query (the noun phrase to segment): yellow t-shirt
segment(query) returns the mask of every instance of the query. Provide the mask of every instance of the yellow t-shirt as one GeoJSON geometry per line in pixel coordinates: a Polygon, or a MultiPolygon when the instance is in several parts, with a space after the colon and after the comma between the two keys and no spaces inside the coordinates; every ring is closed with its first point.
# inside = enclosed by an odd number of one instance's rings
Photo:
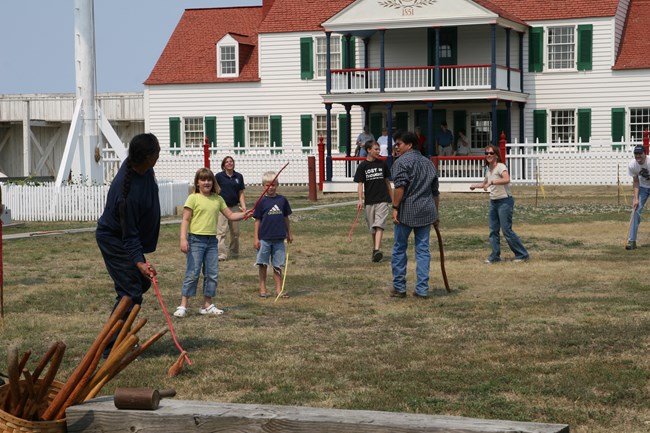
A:
{"type": "Polygon", "coordinates": [[[197,235],[217,235],[217,224],[219,213],[227,207],[222,197],[214,193],[209,196],[199,193],[191,193],[183,206],[192,210],[192,216],[189,227],[189,233],[197,235]]]}

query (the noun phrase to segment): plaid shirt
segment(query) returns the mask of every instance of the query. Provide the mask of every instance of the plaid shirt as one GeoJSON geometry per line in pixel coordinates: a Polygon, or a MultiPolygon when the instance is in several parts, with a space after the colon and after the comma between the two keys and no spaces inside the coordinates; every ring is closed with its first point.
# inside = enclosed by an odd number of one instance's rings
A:
{"type": "Polygon", "coordinates": [[[433,224],[437,219],[437,211],[433,197],[439,196],[439,185],[437,172],[432,162],[415,150],[411,150],[402,155],[393,163],[391,172],[395,188],[404,187],[404,195],[399,207],[398,216],[400,223],[411,227],[421,227],[433,224]]]}

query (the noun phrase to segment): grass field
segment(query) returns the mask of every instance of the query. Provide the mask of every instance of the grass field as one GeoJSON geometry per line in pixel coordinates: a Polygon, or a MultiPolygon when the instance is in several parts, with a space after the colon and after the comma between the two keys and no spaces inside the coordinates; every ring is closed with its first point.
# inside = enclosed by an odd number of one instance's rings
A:
{"type": "MultiPolygon", "coordinates": [[[[357,211],[353,204],[300,211],[310,205],[306,189],[280,187],[296,212],[291,216],[295,240],[290,246],[286,288],[292,297],[277,301],[258,298],[251,221],[242,223],[242,249],[239,259],[221,262],[217,305],[227,311],[223,316],[210,318],[198,316],[199,300],[193,299],[186,319],[174,319],[176,332],[194,364],[172,379],[165,374],[179,354],[168,335],[103,389],[109,395],[118,386],[176,388],[180,399],[378,410],[569,424],[574,433],[650,432],[650,357],[650,283],[647,278],[650,224],[642,222],[636,251],[624,251],[631,196],[622,196],[616,188],[546,188],[545,195],[526,188],[515,188],[514,228],[532,255],[529,263],[482,264],[490,249],[487,240],[487,196],[480,194],[442,194],[440,214],[447,272],[453,292],[446,295],[440,273],[436,237],[432,235],[432,296],[427,300],[389,298],[392,226],[385,233],[383,262],[370,263],[371,243],[362,220],[348,243],[347,236],[357,211]]],[[[0,371],[6,371],[6,346],[13,341],[39,358],[52,340],[62,339],[68,347],[59,379],[67,378],[105,323],[115,294],[91,232],[4,241],[5,317],[0,326],[0,371]]],[[[148,257],[158,268],[160,285],[168,309],[173,311],[179,300],[186,259],[179,249],[179,224],[165,224],[162,229],[157,252],[148,257]]],[[[140,334],[147,337],[166,324],[152,289],[146,296],[141,315],[150,321],[140,334]]],[[[93,224],[27,224],[22,227],[4,229],[4,234],[88,226],[93,224]]],[[[355,201],[354,194],[320,196],[317,205],[355,201]]],[[[413,251],[409,248],[409,294],[414,284],[413,251]]],[[[248,194],[251,203],[260,192],[252,187],[248,194]]],[[[503,257],[512,258],[504,241],[503,257]]]]}

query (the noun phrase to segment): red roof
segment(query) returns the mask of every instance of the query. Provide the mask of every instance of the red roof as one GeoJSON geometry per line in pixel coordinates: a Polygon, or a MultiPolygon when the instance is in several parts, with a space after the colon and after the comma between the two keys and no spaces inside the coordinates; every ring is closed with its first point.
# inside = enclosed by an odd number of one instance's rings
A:
{"type": "MultiPolygon", "coordinates": [[[[354,2],[356,0],[264,0],[264,6],[221,8],[186,9],[163,52],[147,80],[145,85],[166,84],[210,83],[259,80],[257,42],[259,33],[322,31],[321,24],[354,2]],[[249,48],[240,52],[240,75],[236,78],[218,78],[216,68],[216,43],[228,34],[249,48]]],[[[599,17],[611,17],[615,15],[619,0],[473,0],[478,4],[507,19],[517,22],[527,22],[540,20],[599,17]]],[[[643,24],[650,22],[650,0],[631,0],[630,9],[620,52],[614,69],[649,68],[650,64],[643,54],[650,51],[650,40],[644,33],[643,24]]]]}
{"type": "Polygon", "coordinates": [[[264,33],[293,32],[323,30],[321,24],[355,1],[353,0],[274,0],[273,4],[261,25],[259,32],[264,33]]]}
{"type": "Polygon", "coordinates": [[[149,85],[164,84],[214,83],[218,82],[251,81],[259,80],[257,45],[257,30],[262,19],[262,6],[256,7],[245,7],[198,9],[186,9],[150,75],[144,84],[149,85]],[[236,38],[254,46],[246,61],[240,61],[240,75],[236,78],[218,78],[216,68],[216,43],[230,32],[236,38]]]}
{"type": "Polygon", "coordinates": [[[621,43],[621,47],[613,69],[617,70],[626,69],[635,69],[650,68],[650,60],[647,53],[650,52],[650,40],[647,35],[647,26],[650,19],[650,0],[631,0],[628,12],[627,19],[621,43]]]}
{"type": "MultiPolygon", "coordinates": [[[[600,17],[607,17],[614,16],[616,12],[619,0],[490,0],[485,3],[492,3],[525,21],[577,18],[600,17]]],[[[484,1],[475,1],[480,4],[484,1]]]]}

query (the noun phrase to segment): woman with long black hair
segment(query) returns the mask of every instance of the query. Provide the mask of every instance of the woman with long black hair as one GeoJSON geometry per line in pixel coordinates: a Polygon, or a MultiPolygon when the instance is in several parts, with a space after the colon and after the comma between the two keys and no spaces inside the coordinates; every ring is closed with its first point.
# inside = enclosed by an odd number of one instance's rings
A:
{"type": "Polygon", "coordinates": [[[159,158],[160,148],[158,138],[150,133],[136,135],[129,144],[128,155],[111,184],[107,197],[104,211],[98,222],[96,233],[96,239],[108,272],[115,284],[116,297],[115,308],[123,296],[129,296],[135,304],[142,304],[143,295],[151,286],[151,279],[157,274],[154,266],[146,261],[144,254],[155,251],[159,236],[161,216],[158,189],[153,168],[159,158]]]}

